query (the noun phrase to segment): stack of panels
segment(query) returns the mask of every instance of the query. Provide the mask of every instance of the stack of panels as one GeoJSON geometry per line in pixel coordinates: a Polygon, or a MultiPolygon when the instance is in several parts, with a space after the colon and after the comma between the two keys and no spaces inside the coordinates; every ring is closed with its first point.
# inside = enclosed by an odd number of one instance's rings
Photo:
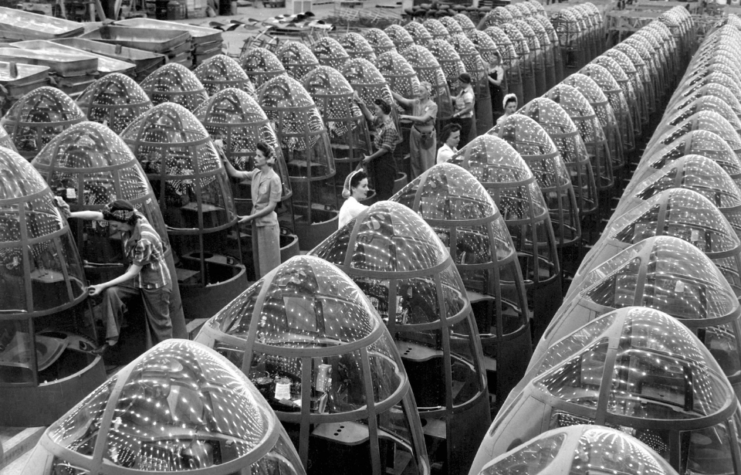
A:
{"type": "Polygon", "coordinates": [[[190,67],[199,65],[206,60],[222,52],[223,46],[222,32],[216,29],[196,26],[184,23],[180,23],[141,18],[116,21],[115,25],[137,28],[148,28],[172,31],[186,32],[192,37],[192,64],[180,63],[185,66],[190,67]]]}
{"type": "Polygon", "coordinates": [[[165,55],[139,49],[126,47],[120,45],[104,43],[82,38],[67,38],[63,39],[54,40],[54,43],[75,48],[99,56],[110,58],[135,65],[135,69],[131,75],[135,80],[140,81],[167,62],[167,58],[165,55]]]}
{"type": "Polygon", "coordinates": [[[47,67],[53,84],[69,96],[74,98],[92,83],[98,76],[99,59],[88,55],[75,54],[67,52],[49,52],[42,50],[29,50],[12,47],[0,47],[0,61],[19,63],[47,67]]]}
{"type": "MultiPolygon", "coordinates": [[[[155,27],[140,28],[125,26],[105,25],[97,29],[84,34],[82,38],[124,47],[138,49],[167,56],[168,62],[177,62],[189,68],[192,67],[193,61],[192,55],[193,43],[190,33],[180,30],[172,30],[155,27]]],[[[158,25],[163,22],[156,21],[158,25]]]]}

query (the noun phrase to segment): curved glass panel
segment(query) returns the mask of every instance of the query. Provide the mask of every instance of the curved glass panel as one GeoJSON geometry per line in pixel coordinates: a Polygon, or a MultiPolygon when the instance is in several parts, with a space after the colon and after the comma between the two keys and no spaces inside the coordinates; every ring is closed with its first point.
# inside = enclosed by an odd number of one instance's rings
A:
{"type": "Polygon", "coordinates": [[[369,43],[376,54],[379,55],[388,51],[396,50],[396,47],[394,43],[384,31],[378,28],[370,28],[363,30],[362,35],[369,43]]]}
{"type": "MultiPolygon", "coordinates": [[[[3,296],[0,300],[0,313],[8,318],[26,316],[35,317],[37,313],[54,309],[64,310],[84,297],[86,283],[77,249],[73,244],[69,226],[54,202],[54,195],[42,177],[25,158],[8,149],[0,148],[0,291],[3,296]]],[[[19,373],[34,369],[26,363],[32,358],[28,353],[34,346],[29,340],[27,327],[9,320],[3,326],[5,349],[15,348],[15,355],[4,354],[7,359],[18,358],[22,363],[18,364],[19,373]]],[[[16,374],[7,370],[5,365],[2,380],[7,383],[20,383],[16,374]]]]}
{"type": "Polygon", "coordinates": [[[119,134],[137,117],[151,108],[152,104],[149,98],[141,87],[130,77],[117,73],[112,73],[96,81],[85,90],[77,101],[78,105],[87,116],[88,120],[104,124],[114,132],[119,134]]]}
{"type": "Polygon", "coordinates": [[[181,106],[171,103],[163,103],[138,118],[120,136],[129,146],[149,178],[162,210],[167,227],[177,230],[202,232],[208,229],[218,229],[235,222],[236,218],[231,190],[228,184],[226,172],[216,149],[204,127],[194,115],[181,106]]]}
{"type": "Polygon", "coordinates": [[[0,123],[11,139],[18,153],[30,160],[54,137],[70,126],[85,120],[85,115],[72,99],[57,88],[43,86],[33,90],[22,97],[13,105],[3,117],[0,123]]]}
{"type": "Polygon", "coordinates": [[[414,44],[414,39],[408,31],[401,26],[397,24],[393,24],[386,27],[384,31],[387,35],[392,41],[396,47],[397,51],[400,51],[414,44]]]}
{"type": "Polygon", "coordinates": [[[258,89],[266,82],[272,78],[286,73],[285,68],[279,59],[271,52],[266,49],[257,47],[252,47],[240,53],[239,64],[246,73],[252,83],[258,89]]]}
{"type": "Polygon", "coordinates": [[[203,102],[208,98],[208,94],[194,73],[178,63],[169,63],[159,68],[142,81],[141,86],[150,98],[154,106],[167,102],[178,104],[192,112],[203,102]]]}
{"type": "Polygon", "coordinates": [[[255,88],[250,81],[245,72],[235,60],[223,54],[219,54],[207,60],[199,65],[194,71],[194,73],[204,87],[210,97],[222,90],[229,88],[234,88],[241,89],[252,97],[256,97],[256,93],[255,88]]]}
{"type": "Polygon", "coordinates": [[[350,32],[341,36],[338,41],[344,48],[351,58],[361,58],[374,63],[376,59],[376,54],[368,41],[361,34],[350,32]]]}
{"type": "Polygon", "coordinates": [[[311,50],[321,65],[330,66],[338,70],[339,70],[350,57],[341,44],[336,40],[328,36],[325,36],[311,45],[311,50]]]}
{"type": "Polygon", "coordinates": [[[47,431],[49,439],[66,450],[82,455],[93,465],[92,456],[95,449],[102,450],[103,464],[130,470],[161,472],[201,470],[229,463],[236,464],[237,469],[256,474],[281,473],[301,475],[304,471],[287,435],[278,422],[275,415],[252,384],[222,357],[202,345],[182,340],[170,340],[154,347],[132,363],[86,398],[47,431]]]}
{"type": "Polygon", "coordinates": [[[287,41],[277,51],[276,56],[284,66],[288,75],[295,79],[300,81],[305,75],[319,65],[319,61],[309,48],[309,47],[302,43],[297,41],[287,41]]]}

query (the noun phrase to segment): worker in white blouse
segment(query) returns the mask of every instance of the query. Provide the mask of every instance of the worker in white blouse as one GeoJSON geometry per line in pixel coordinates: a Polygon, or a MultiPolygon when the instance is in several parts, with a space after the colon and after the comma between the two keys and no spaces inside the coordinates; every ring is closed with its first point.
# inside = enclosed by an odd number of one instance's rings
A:
{"type": "Polygon", "coordinates": [[[359,202],[367,197],[368,189],[368,178],[366,174],[363,170],[356,170],[348,175],[344,183],[342,195],[345,199],[339,213],[339,228],[342,228],[353,220],[365,210],[369,207],[359,202]]]}
{"type": "Polygon", "coordinates": [[[440,138],[443,144],[438,151],[436,163],[439,164],[447,162],[458,152],[457,147],[459,143],[461,134],[461,130],[460,126],[454,123],[448,123],[443,129],[441,133],[440,138]]]}

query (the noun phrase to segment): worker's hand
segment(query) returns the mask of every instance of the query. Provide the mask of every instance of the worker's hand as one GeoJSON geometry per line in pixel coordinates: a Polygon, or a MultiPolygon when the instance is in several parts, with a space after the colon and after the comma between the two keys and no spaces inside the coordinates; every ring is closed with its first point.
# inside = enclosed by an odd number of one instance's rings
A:
{"type": "Polygon", "coordinates": [[[248,216],[243,216],[239,217],[238,222],[240,224],[248,223],[249,222],[254,219],[252,215],[246,215],[248,216]]]}
{"type": "Polygon", "coordinates": [[[105,286],[99,284],[97,285],[90,285],[88,288],[88,294],[91,298],[100,294],[105,290],[105,286]]]}
{"type": "Polygon", "coordinates": [[[361,161],[365,164],[368,164],[372,162],[372,160],[371,156],[364,156],[363,160],[361,161]]]}

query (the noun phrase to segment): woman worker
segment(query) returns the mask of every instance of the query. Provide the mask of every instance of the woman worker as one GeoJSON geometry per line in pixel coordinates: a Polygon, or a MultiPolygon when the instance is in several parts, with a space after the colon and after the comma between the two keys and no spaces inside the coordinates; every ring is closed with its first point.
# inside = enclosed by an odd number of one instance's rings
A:
{"type": "Polygon", "coordinates": [[[400,120],[411,120],[413,124],[410,134],[410,156],[411,174],[410,181],[420,175],[435,164],[436,140],[435,122],[437,117],[438,106],[431,98],[432,85],[426,81],[420,81],[420,93],[417,99],[407,99],[392,91],[395,100],[407,109],[412,108],[412,115],[400,115],[400,120]]]}
{"type": "Polygon", "coordinates": [[[376,194],[379,201],[389,199],[392,195],[397,171],[393,152],[399,140],[399,134],[391,117],[391,106],[382,99],[375,99],[375,114],[372,114],[359,96],[355,94],[354,99],[367,119],[375,128],[374,146],[376,150],[372,155],[364,157],[363,164],[370,167],[370,174],[373,178],[376,194]]]}
{"type": "Polygon", "coordinates": [[[253,261],[258,265],[254,272],[259,279],[281,264],[280,251],[280,233],[277,215],[275,210],[282,197],[282,187],[280,178],[271,166],[275,159],[273,149],[267,144],[263,142],[257,142],[254,160],[254,169],[250,171],[240,171],[234,168],[224,153],[220,154],[228,175],[235,179],[251,181],[251,196],[253,207],[250,215],[240,217],[239,223],[252,223],[253,261]]]}
{"type": "Polygon", "coordinates": [[[342,195],[345,199],[339,213],[339,228],[343,227],[354,219],[365,210],[369,207],[358,202],[367,197],[368,187],[368,181],[366,173],[361,170],[357,170],[350,173],[345,180],[342,195]]]}
{"type": "Polygon", "coordinates": [[[173,332],[170,311],[170,298],[173,282],[165,260],[165,246],[157,233],[144,216],[137,211],[129,201],[118,200],[108,204],[103,211],[84,211],[70,212],[67,204],[60,200],[55,201],[68,218],[76,218],[108,222],[110,235],[120,233],[124,249],[124,257],[129,266],[124,274],[107,282],[90,286],[88,290],[90,297],[104,293],[103,303],[105,334],[106,343],[97,349],[95,353],[102,354],[109,348],[116,345],[119,339],[121,326],[127,303],[133,298],[139,296],[143,301],[149,328],[154,335],[154,344],[173,337],[173,332]]]}

